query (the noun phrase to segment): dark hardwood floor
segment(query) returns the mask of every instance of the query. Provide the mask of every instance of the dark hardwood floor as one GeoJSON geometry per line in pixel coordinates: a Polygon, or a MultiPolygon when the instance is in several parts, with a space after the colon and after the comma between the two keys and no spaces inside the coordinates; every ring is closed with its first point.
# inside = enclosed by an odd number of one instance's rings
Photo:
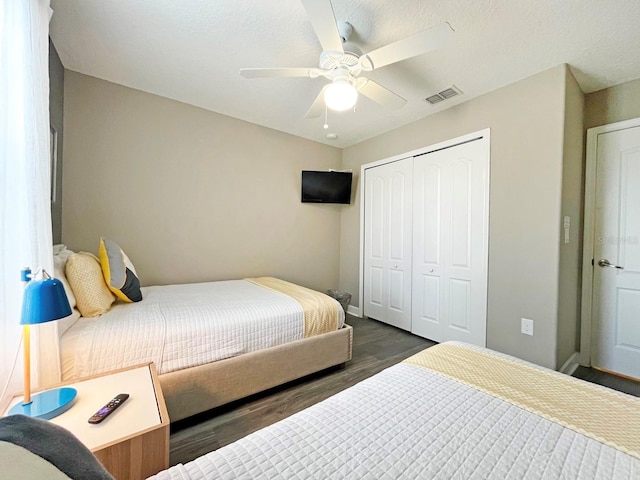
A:
{"type": "Polygon", "coordinates": [[[640,397],[640,382],[599,371],[595,369],[581,366],[579,366],[573,374],[574,377],[581,379],[632,395],[640,397]]]}
{"type": "MultiPolygon", "coordinates": [[[[213,450],[217,449],[268,425],[276,422],[325,399],[434,344],[430,341],[377,321],[348,316],[347,321],[354,329],[353,358],[344,368],[336,367],[304,378],[236,402],[172,424],[170,440],[170,464],[185,463],[213,450]]],[[[578,367],[574,376],[640,397],[640,383],[625,379],[584,367],[578,367]]]]}

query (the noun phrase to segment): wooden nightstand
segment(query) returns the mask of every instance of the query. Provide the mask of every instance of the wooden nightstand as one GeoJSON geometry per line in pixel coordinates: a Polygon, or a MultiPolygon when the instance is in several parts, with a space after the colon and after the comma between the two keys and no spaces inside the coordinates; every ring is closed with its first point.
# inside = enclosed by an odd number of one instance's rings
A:
{"type": "MultiPolygon", "coordinates": [[[[92,451],[110,473],[118,480],[132,480],[143,479],[169,467],[169,419],[155,368],[152,363],[124,369],[64,384],[77,389],[78,394],[74,404],[69,410],[50,421],[63,427],[70,431],[92,451]],[[98,425],[92,425],[87,422],[88,418],[119,393],[129,393],[129,399],[113,413],[98,425]]],[[[22,396],[18,396],[11,402],[10,406],[21,400],[22,396]]]]}

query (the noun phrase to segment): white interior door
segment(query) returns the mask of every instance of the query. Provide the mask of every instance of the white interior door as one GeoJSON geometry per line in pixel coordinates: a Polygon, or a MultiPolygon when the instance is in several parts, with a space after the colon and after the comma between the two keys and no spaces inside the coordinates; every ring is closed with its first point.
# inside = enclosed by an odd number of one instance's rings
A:
{"type": "Polygon", "coordinates": [[[463,341],[481,346],[486,346],[487,271],[488,257],[488,172],[489,164],[487,138],[477,140],[417,157],[414,161],[414,191],[412,305],[412,332],[438,342],[452,340],[463,341]]]}
{"type": "Polygon", "coordinates": [[[406,330],[411,329],[411,232],[412,210],[412,159],[410,158],[365,170],[365,204],[364,287],[364,315],[390,324],[406,330]]]}
{"type": "Polygon", "coordinates": [[[593,352],[592,363],[596,367],[640,379],[640,126],[600,134],[597,139],[596,174],[596,195],[593,288],[593,352]]]}

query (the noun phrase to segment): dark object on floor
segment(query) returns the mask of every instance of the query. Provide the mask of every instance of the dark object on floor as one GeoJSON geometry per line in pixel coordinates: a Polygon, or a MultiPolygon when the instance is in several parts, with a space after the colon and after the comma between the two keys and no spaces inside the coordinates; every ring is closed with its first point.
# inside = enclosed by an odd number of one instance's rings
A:
{"type": "Polygon", "coordinates": [[[333,289],[329,289],[326,293],[331,297],[337,300],[341,305],[346,315],[348,308],[351,301],[352,296],[350,293],[333,289]]]}

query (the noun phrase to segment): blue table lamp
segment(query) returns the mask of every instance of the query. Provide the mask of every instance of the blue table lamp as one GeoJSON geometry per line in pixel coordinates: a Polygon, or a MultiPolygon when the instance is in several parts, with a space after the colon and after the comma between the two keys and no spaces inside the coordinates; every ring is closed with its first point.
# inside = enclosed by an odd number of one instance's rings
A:
{"type": "Polygon", "coordinates": [[[54,418],[71,407],[73,401],[77,394],[76,390],[72,388],[61,388],[50,390],[31,396],[30,373],[30,325],[38,324],[53,321],[69,316],[72,312],[62,282],[49,276],[43,269],[43,279],[30,281],[32,277],[31,270],[27,268],[21,271],[22,282],[28,282],[24,291],[21,320],[23,326],[24,348],[24,398],[22,403],[18,403],[10,409],[9,415],[19,414],[46,419],[54,418]]]}

